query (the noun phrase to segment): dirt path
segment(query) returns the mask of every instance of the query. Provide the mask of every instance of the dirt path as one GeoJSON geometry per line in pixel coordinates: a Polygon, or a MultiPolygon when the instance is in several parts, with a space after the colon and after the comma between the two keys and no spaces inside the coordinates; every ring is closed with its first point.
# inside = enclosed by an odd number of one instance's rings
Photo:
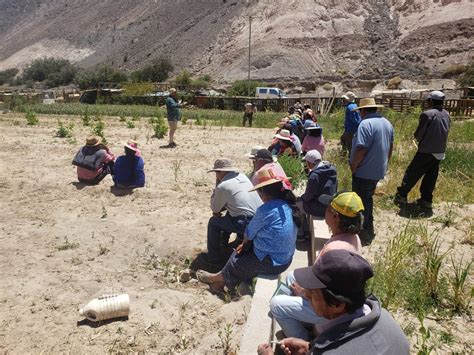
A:
{"type": "MultiPolygon", "coordinates": [[[[186,353],[222,352],[225,342],[219,338],[227,324],[231,324],[230,347],[236,349],[250,304],[250,295],[228,303],[207,292],[205,287],[193,281],[184,284],[177,282],[177,273],[200,251],[205,250],[207,221],[210,215],[208,204],[215,178],[205,172],[219,156],[228,156],[244,171],[250,170],[250,163],[244,155],[256,144],[267,145],[272,130],[189,126],[179,128],[177,135],[178,148],[174,150],[157,149],[163,140],[146,140],[150,135],[144,120],[134,129],[128,129],[117,120],[107,119],[105,134],[114,153],[121,154],[123,141],[134,137],[141,145],[147,179],[146,187],[120,197],[111,192],[111,180],[109,176],[99,186],[82,188],[75,183],[77,177],[70,161],[90,130],[83,127],[78,118],[62,118],[76,123],[74,133],[77,143],[54,137],[57,126],[56,117],[39,116],[40,126],[27,127],[23,115],[0,115],[0,245],[0,353],[103,353],[109,351],[144,351],[186,353]],[[81,323],[77,308],[105,292],[129,292],[132,308],[129,320],[96,327],[81,323]]],[[[381,223],[377,240],[368,252],[369,259],[405,221],[391,212],[383,211],[375,216],[381,223]]],[[[463,318],[459,334],[463,342],[473,339],[463,318]]],[[[462,238],[464,232],[452,229],[457,238],[462,238]]],[[[465,212],[472,216],[472,209],[465,212]]]]}

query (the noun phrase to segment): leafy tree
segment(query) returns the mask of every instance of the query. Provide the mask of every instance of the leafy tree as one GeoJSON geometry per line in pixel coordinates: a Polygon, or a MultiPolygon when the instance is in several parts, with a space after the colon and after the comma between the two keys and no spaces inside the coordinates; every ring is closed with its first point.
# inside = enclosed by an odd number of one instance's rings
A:
{"type": "Polygon", "coordinates": [[[149,64],[142,68],[133,72],[131,76],[132,81],[137,82],[162,82],[169,78],[169,74],[174,68],[169,58],[161,57],[154,60],[149,64]]]}
{"type": "Polygon", "coordinates": [[[72,82],[77,72],[77,67],[65,59],[49,58],[44,58],[33,60],[24,71],[22,77],[23,81],[28,81],[28,80],[40,82],[44,82],[46,86],[51,87],[62,85],[66,85],[72,82]]]}
{"type": "Polygon", "coordinates": [[[463,74],[459,76],[458,80],[457,81],[457,85],[460,87],[470,87],[474,86],[474,61],[472,61],[467,67],[463,74]]]}
{"type": "Polygon", "coordinates": [[[15,68],[10,68],[12,69],[8,69],[1,71],[0,72],[0,85],[6,84],[7,83],[11,83],[16,75],[18,74],[19,70],[15,68]]]}
{"type": "Polygon", "coordinates": [[[80,71],[76,74],[75,81],[76,83],[82,90],[90,88],[97,88],[101,82],[107,82],[117,83],[126,82],[128,79],[126,73],[109,65],[101,65],[91,69],[84,69],[80,71]]]}
{"type": "MultiPolygon", "coordinates": [[[[249,92],[249,82],[246,80],[236,80],[232,85],[229,91],[229,95],[234,96],[247,96],[249,92]]],[[[250,83],[250,96],[254,97],[255,95],[256,87],[262,86],[266,85],[258,81],[255,81],[251,80],[250,83]]]]}
{"type": "Polygon", "coordinates": [[[183,70],[182,72],[177,75],[175,79],[175,83],[178,85],[190,85],[192,81],[190,73],[186,70],[183,70]]]}

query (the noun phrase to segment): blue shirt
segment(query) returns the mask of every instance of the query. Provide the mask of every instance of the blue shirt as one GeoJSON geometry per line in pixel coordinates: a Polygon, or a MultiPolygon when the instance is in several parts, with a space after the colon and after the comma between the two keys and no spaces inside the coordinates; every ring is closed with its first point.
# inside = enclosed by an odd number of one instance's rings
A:
{"type": "Polygon", "coordinates": [[[145,183],[144,164],[144,160],[140,157],[132,156],[134,157],[128,157],[124,155],[117,158],[115,162],[114,169],[114,174],[113,179],[115,183],[127,186],[143,187],[145,183]]]}
{"type": "Polygon", "coordinates": [[[271,257],[274,265],[283,265],[289,263],[292,259],[295,249],[297,228],[293,220],[291,207],[284,201],[280,199],[274,199],[265,203],[258,208],[255,215],[247,227],[246,232],[247,238],[253,241],[253,245],[254,253],[261,262],[267,255],[271,257]]]}
{"type": "Polygon", "coordinates": [[[394,131],[391,123],[379,113],[372,113],[365,116],[362,120],[353,139],[350,161],[352,162],[356,148],[359,147],[367,149],[367,152],[357,169],[354,176],[365,179],[379,180],[384,178],[388,163],[388,155],[394,139],[394,131]]]}
{"type": "Polygon", "coordinates": [[[352,110],[357,108],[357,104],[353,103],[351,103],[346,106],[345,115],[344,126],[345,132],[351,133],[355,133],[361,121],[360,113],[357,111],[352,111],[352,110]]]}
{"type": "Polygon", "coordinates": [[[180,111],[181,106],[173,97],[169,96],[166,100],[167,116],[167,120],[170,121],[179,121],[181,118],[181,109],[180,111]]]}

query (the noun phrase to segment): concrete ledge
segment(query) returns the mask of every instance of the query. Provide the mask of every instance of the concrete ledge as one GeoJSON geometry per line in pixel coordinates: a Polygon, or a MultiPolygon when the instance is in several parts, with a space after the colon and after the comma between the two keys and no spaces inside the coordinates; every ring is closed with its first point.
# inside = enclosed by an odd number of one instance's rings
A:
{"type": "Polygon", "coordinates": [[[327,241],[331,236],[331,234],[327,225],[325,222],[324,218],[321,218],[310,216],[309,220],[310,222],[311,246],[311,263],[312,265],[315,261],[319,252],[324,246],[327,241]]]}

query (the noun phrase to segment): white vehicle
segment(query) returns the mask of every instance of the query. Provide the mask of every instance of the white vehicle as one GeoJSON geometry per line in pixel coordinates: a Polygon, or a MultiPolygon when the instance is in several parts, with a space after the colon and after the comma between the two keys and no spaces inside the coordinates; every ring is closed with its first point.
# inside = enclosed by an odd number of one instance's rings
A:
{"type": "Polygon", "coordinates": [[[256,97],[259,98],[286,98],[286,95],[281,89],[272,87],[257,87],[256,90],[256,97]]]}

